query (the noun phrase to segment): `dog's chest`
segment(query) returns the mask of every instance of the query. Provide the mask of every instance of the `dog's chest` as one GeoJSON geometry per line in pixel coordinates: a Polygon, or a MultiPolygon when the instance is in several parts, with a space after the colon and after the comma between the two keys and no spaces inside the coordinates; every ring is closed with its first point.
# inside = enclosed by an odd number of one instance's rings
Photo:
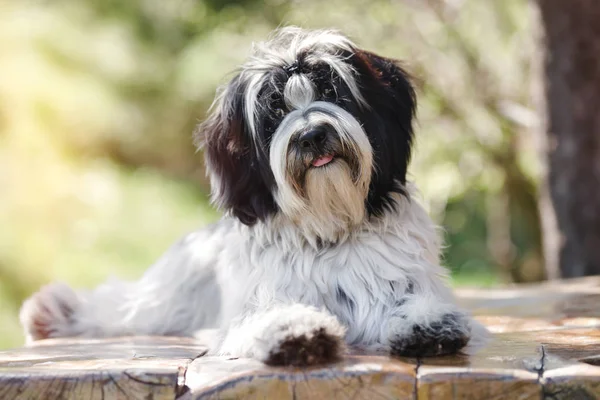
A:
{"type": "Polygon", "coordinates": [[[369,241],[353,241],[339,245],[317,250],[308,248],[285,252],[274,249],[264,248],[253,253],[252,260],[254,265],[249,269],[254,287],[250,294],[250,302],[261,307],[276,303],[300,303],[325,308],[340,319],[348,328],[348,342],[368,342],[370,338],[376,338],[386,312],[402,294],[410,278],[400,265],[406,261],[406,254],[402,255],[402,246],[391,246],[388,240],[378,239],[369,241]]]}

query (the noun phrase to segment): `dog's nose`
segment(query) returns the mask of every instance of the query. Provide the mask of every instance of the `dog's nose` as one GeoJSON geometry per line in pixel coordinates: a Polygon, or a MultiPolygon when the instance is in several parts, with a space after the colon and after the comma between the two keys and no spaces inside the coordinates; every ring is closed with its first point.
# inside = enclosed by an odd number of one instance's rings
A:
{"type": "Polygon", "coordinates": [[[320,149],[323,145],[327,138],[327,131],[325,127],[315,127],[304,133],[299,139],[299,143],[301,148],[305,150],[314,149],[320,149]]]}

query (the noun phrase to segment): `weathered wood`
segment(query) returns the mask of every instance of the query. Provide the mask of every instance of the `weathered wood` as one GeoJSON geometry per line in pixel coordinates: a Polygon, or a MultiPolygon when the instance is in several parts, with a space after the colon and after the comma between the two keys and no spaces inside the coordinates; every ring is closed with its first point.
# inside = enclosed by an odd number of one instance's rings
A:
{"type": "Polygon", "coordinates": [[[205,347],[188,338],[151,338],[137,337],[99,340],[47,340],[30,347],[0,353],[0,399],[149,399],[173,399],[177,397],[184,386],[183,382],[187,367],[193,359],[203,355],[206,351],[205,347]]]}
{"type": "Polygon", "coordinates": [[[554,399],[559,400],[600,399],[600,277],[488,290],[462,290],[458,292],[460,300],[494,334],[489,343],[474,355],[418,359],[401,359],[378,355],[353,354],[333,365],[310,369],[272,368],[252,360],[203,356],[206,347],[190,338],[153,338],[141,337],[100,340],[46,340],[33,346],[0,353],[0,399],[231,399],[245,398],[304,399],[464,399],[554,399]]]}
{"type": "Polygon", "coordinates": [[[371,397],[387,399],[402,398],[414,398],[415,388],[416,366],[383,357],[357,356],[349,356],[342,361],[332,366],[306,369],[278,368],[267,367],[259,362],[239,359],[223,361],[222,359],[209,357],[199,362],[193,362],[188,369],[186,384],[190,390],[186,398],[192,399],[231,399],[244,398],[305,399],[350,398],[358,399],[371,397]]]}

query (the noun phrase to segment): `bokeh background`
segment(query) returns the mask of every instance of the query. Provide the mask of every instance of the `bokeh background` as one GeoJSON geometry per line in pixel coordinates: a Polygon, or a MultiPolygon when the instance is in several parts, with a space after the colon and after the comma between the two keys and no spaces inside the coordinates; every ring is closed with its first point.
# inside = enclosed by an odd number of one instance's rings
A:
{"type": "Polygon", "coordinates": [[[543,278],[537,197],[540,175],[535,133],[538,123],[532,102],[532,85],[536,72],[536,12],[527,0],[430,0],[124,0],[0,0],[0,349],[23,344],[17,311],[23,300],[41,285],[57,279],[78,287],[91,287],[110,276],[135,279],[179,236],[219,217],[209,204],[201,154],[190,145],[193,126],[204,117],[216,88],[248,53],[252,42],[264,39],[273,28],[284,24],[341,29],[364,48],[403,60],[416,79],[420,99],[417,147],[410,174],[420,187],[430,213],[445,229],[447,247],[444,258],[456,285],[490,285],[514,281],[535,281],[543,278]]]}

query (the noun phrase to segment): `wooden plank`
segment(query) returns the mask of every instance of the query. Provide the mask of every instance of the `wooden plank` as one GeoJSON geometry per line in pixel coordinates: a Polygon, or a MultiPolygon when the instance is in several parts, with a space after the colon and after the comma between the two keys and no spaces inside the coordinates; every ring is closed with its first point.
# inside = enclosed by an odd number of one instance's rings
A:
{"type": "Polygon", "coordinates": [[[555,369],[545,372],[542,381],[544,398],[555,400],[593,400],[600,399],[600,368],[584,364],[574,364],[569,366],[555,369]]]}
{"type": "Polygon", "coordinates": [[[443,359],[426,359],[418,370],[418,399],[530,399],[551,398],[559,393],[568,393],[567,398],[578,399],[570,395],[593,399],[600,395],[596,384],[596,375],[600,369],[591,368],[578,362],[578,360],[595,360],[600,354],[600,279],[596,277],[569,281],[551,282],[545,284],[487,290],[459,290],[462,301],[494,335],[494,339],[478,353],[462,360],[455,357],[443,359]]]}
{"type": "Polygon", "coordinates": [[[493,332],[515,332],[559,329],[567,327],[600,327],[600,277],[589,277],[567,280],[546,282],[541,284],[513,286],[490,289],[463,289],[457,290],[459,301],[493,332]]]}
{"type": "Polygon", "coordinates": [[[47,340],[30,347],[0,353],[0,399],[149,399],[174,399],[183,389],[183,380],[187,365],[195,358],[205,353],[206,348],[188,338],[165,338],[137,337],[99,340],[47,340]]]}
{"type": "Polygon", "coordinates": [[[584,364],[581,360],[596,360],[600,354],[600,330],[596,329],[581,328],[544,331],[522,332],[496,335],[491,343],[475,355],[461,358],[456,357],[423,359],[418,371],[418,399],[485,399],[489,398],[506,399],[600,399],[600,367],[584,364]]]}
{"type": "Polygon", "coordinates": [[[519,334],[512,333],[508,334],[497,334],[487,346],[472,356],[454,357],[443,357],[422,359],[418,371],[418,400],[453,399],[473,400],[480,399],[541,399],[542,388],[539,382],[539,368],[541,357],[538,342],[520,338],[519,334]]]}
{"type": "Polygon", "coordinates": [[[457,399],[466,400],[496,399],[525,400],[539,400],[541,396],[541,388],[538,382],[537,375],[521,371],[493,371],[463,370],[459,368],[430,368],[424,367],[418,378],[418,400],[434,400],[441,399],[453,400],[457,399]]]}
{"type": "Polygon", "coordinates": [[[383,399],[415,399],[415,365],[387,357],[377,356],[348,356],[342,361],[333,365],[306,369],[265,367],[261,362],[245,359],[234,359],[226,360],[210,357],[197,359],[188,367],[186,384],[190,390],[184,399],[261,399],[265,398],[282,399],[360,399],[364,398],[383,399]]]}
{"type": "Polygon", "coordinates": [[[162,369],[150,366],[141,366],[125,371],[119,369],[91,371],[76,371],[68,372],[60,370],[60,366],[50,374],[28,371],[16,371],[0,369],[1,378],[0,383],[0,398],[17,400],[24,399],[144,399],[150,398],[163,400],[175,398],[179,377],[178,373],[168,368],[162,369]]]}
{"type": "Polygon", "coordinates": [[[536,333],[539,341],[543,344],[543,372],[540,380],[543,390],[544,398],[559,400],[579,400],[600,399],[600,367],[589,365],[581,361],[597,358],[600,354],[600,329],[595,328],[591,329],[581,328],[536,333]]]}
{"type": "Polygon", "coordinates": [[[600,399],[600,277],[490,290],[459,290],[461,299],[494,334],[492,340],[476,354],[424,359],[396,359],[385,356],[352,354],[335,364],[311,369],[272,368],[253,360],[201,357],[205,350],[200,342],[187,338],[163,338],[141,337],[97,340],[67,339],[42,341],[31,347],[0,352],[0,399],[164,399],[257,398],[302,399],[332,398],[349,399],[469,399],[554,399],[559,400],[600,399]]]}

